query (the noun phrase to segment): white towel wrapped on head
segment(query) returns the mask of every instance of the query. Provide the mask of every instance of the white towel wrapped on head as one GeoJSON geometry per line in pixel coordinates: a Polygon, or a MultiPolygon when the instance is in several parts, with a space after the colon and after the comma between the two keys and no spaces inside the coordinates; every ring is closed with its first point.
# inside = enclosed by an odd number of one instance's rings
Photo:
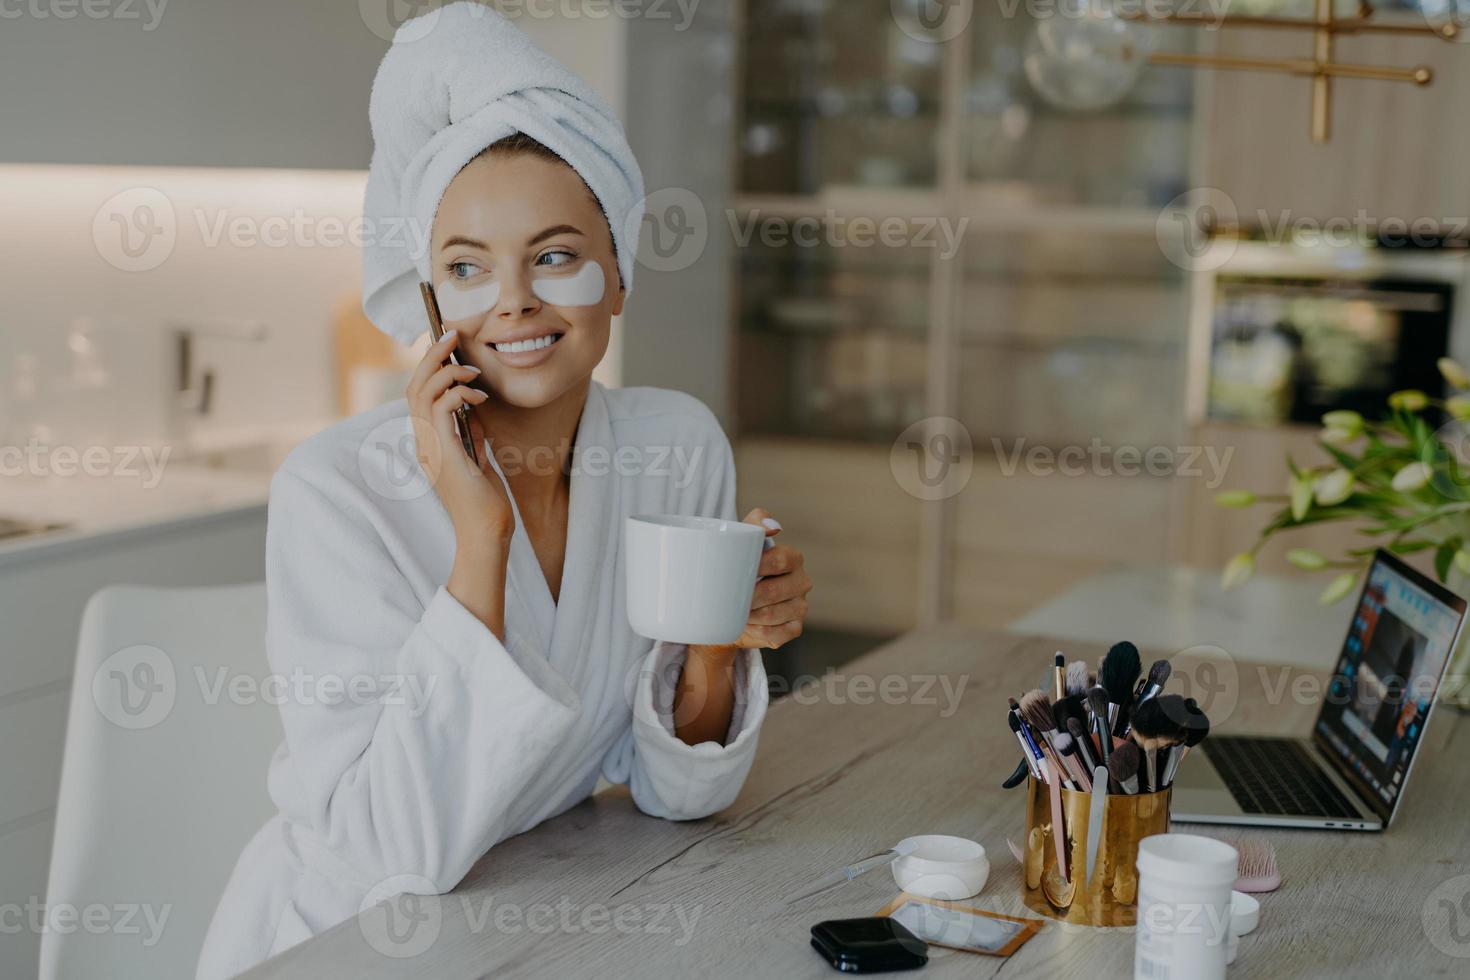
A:
{"type": "Polygon", "coordinates": [[[364,206],[367,234],[364,249],[363,288],[365,313],[376,326],[403,343],[411,343],[428,328],[417,283],[430,280],[429,233],[441,198],[454,176],[490,144],[520,131],[554,151],[580,175],[599,202],[607,218],[624,287],[631,292],[644,197],[642,175],[614,112],[589,85],[539,48],[497,10],[469,0],[432,10],[400,27],[374,81],[369,112],[374,144],[364,206]]]}

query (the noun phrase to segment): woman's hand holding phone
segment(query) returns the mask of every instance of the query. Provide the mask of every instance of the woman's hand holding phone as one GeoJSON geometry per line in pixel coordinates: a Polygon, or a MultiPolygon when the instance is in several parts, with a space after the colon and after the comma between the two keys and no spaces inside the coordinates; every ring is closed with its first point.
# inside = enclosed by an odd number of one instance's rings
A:
{"type": "MultiPolygon", "coordinates": [[[[456,429],[454,413],[462,406],[478,406],[490,397],[484,390],[470,386],[480,373],[478,368],[448,362],[460,336],[456,331],[447,331],[442,339],[430,347],[413,374],[406,392],[414,421],[419,463],[424,467],[459,533],[502,533],[507,536],[514,527],[513,512],[505,485],[487,461],[478,464],[466,455],[456,429]]],[[[471,411],[471,433],[476,445],[483,446],[485,434],[471,411]]]]}
{"type": "MultiPolygon", "coordinates": [[[[508,545],[515,526],[514,513],[506,487],[487,459],[478,463],[467,456],[455,427],[454,412],[461,407],[481,405],[490,397],[485,391],[470,386],[480,373],[476,367],[448,362],[459,341],[459,333],[447,329],[443,338],[431,346],[409,380],[407,396],[417,447],[417,456],[451,518],[457,538],[456,560],[447,587],[453,596],[498,635],[503,635],[503,605],[508,545]]],[[[471,433],[476,446],[485,446],[485,434],[473,411],[469,412],[471,433]]]]}

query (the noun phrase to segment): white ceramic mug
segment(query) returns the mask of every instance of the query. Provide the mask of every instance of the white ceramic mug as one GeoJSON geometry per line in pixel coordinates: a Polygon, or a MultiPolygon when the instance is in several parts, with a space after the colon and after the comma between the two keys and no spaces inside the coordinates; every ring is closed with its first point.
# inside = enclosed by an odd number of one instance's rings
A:
{"type": "Polygon", "coordinates": [[[729,644],[737,641],[747,624],[765,536],[763,527],[730,520],[672,515],[638,515],[627,518],[625,530],[626,607],[634,631],[648,638],[683,644],[729,644]]]}

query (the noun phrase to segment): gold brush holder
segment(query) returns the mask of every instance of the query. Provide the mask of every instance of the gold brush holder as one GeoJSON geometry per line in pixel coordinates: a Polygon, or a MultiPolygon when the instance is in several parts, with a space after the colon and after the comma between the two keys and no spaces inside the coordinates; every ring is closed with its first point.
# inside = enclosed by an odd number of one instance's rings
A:
{"type": "Polygon", "coordinates": [[[1029,909],[1055,919],[1087,926],[1130,926],[1136,923],[1137,881],[1136,861],[1140,841],[1146,837],[1169,832],[1170,789],[1148,794],[1108,794],[1102,824],[1103,835],[1091,881],[1086,880],[1088,829],[1091,794],[1061,789],[1062,806],[1066,821],[1065,849],[1072,872],[1069,880],[1058,868],[1048,784],[1029,778],[1024,855],[1024,903],[1029,909]]]}

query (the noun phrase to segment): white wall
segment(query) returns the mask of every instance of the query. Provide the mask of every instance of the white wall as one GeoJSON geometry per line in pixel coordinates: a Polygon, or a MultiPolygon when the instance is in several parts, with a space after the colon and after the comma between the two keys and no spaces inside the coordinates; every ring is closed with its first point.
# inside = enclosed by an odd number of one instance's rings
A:
{"type": "MultiPolygon", "coordinates": [[[[17,404],[15,374],[25,354],[39,357],[50,391],[43,399],[46,435],[54,439],[110,440],[164,437],[162,417],[172,390],[170,326],[191,325],[229,332],[248,322],[260,322],[268,333],[262,342],[241,342],[205,335],[197,345],[198,364],[217,370],[216,403],[207,426],[220,429],[326,418],[333,410],[331,323],[335,307],[360,295],[360,251],[348,233],[361,208],[363,171],[264,170],[213,167],[0,165],[0,253],[8,257],[0,267],[0,421],[0,438],[16,438],[14,423],[27,409],[17,404]],[[176,240],[159,235],[139,262],[149,267],[129,272],[118,219],[146,221],[137,204],[153,205],[159,226],[174,229],[176,240]],[[83,317],[108,369],[104,387],[78,384],[67,332],[83,317]],[[117,194],[134,195],[110,207],[117,194]]],[[[619,18],[523,19],[516,21],[551,53],[574,67],[617,108],[623,103],[625,20],[619,18]]],[[[67,48],[74,71],[95,87],[111,70],[75,71],[95,24],[71,32],[23,21],[24,29],[71,39],[82,46],[67,48]]],[[[368,79],[350,92],[338,91],[335,113],[366,119],[368,79]]],[[[227,128],[262,144],[272,141],[271,123],[248,115],[232,117],[227,128]]],[[[145,129],[161,123],[174,138],[189,130],[184,118],[168,122],[170,107],[143,104],[127,110],[152,113],[145,129]]],[[[80,111],[62,91],[22,100],[61,118],[80,111]]],[[[606,384],[621,383],[620,324],[598,378],[606,384]]],[[[209,73],[199,71],[180,90],[202,86],[195,98],[211,98],[209,73]]],[[[91,156],[45,137],[49,155],[91,156]]],[[[274,59],[263,57],[252,77],[263,86],[271,73],[257,70],[274,59]]],[[[364,30],[354,7],[343,29],[364,30]]],[[[187,41],[202,52],[219,47],[192,36],[187,41]]],[[[298,82],[289,72],[275,81],[286,91],[298,82]]],[[[136,224],[128,233],[137,248],[145,241],[136,224]]],[[[171,151],[166,142],[153,150],[164,163],[171,151]]],[[[106,143],[95,133],[82,138],[88,147],[106,143]]],[[[254,30],[269,22],[268,12],[258,12],[254,30]]],[[[217,154],[233,161],[228,138],[217,154]]],[[[137,65],[127,78],[149,74],[137,65]]],[[[291,49],[271,48],[283,58],[291,49]]]]}
{"type": "MultiPolygon", "coordinates": [[[[17,397],[13,376],[24,353],[39,355],[47,380],[41,405],[59,438],[127,438],[159,432],[163,401],[173,390],[171,324],[227,332],[253,320],[264,326],[267,337],[258,343],[203,337],[196,348],[198,364],[218,371],[214,424],[293,422],[327,416],[332,409],[330,325],[334,304],[360,294],[360,253],[348,238],[349,221],[361,211],[362,173],[143,168],[0,166],[0,253],[7,257],[0,265],[0,392],[17,397]],[[66,332],[82,316],[91,319],[108,376],[101,389],[73,377],[66,332]],[[115,214],[144,221],[136,203],[153,206],[154,226],[175,231],[171,247],[166,234],[153,237],[137,261],[154,267],[129,271],[115,214]],[[115,208],[106,203],[119,193],[142,194],[115,208]]],[[[145,247],[137,225],[127,229],[135,247],[145,247]]],[[[12,404],[6,414],[13,422],[19,409],[12,404]]]]}
{"type": "Polygon", "coordinates": [[[192,166],[366,168],[371,145],[366,108],[370,82],[391,35],[386,11],[412,12],[414,5],[396,0],[248,0],[88,0],[10,0],[0,10],[0,152],[0,161],[192,166]]]}
{"type": "Polygon", "coordinates": [[[675,225],[671,211],[659,209],[683,199],[693,225],[702,225],[707,238],[693,262],[678,261],[672,269],[642,266],[625,316],[628,324],[623,347],[625,384],[677,388],[702,399],[728,425],[733,417],[732,275],[735,249],[725,214],[733,199],[735,155],[734,132],[736,62],[739,52],[732,0],[702,0],[688,24],[676,19],[646,19],[629,22],[627,100],[624,115],[631,145],[640,158],[652,206],[643,233],[649,236],[652,222],[663,221],[666,233],[675,225]]]}

